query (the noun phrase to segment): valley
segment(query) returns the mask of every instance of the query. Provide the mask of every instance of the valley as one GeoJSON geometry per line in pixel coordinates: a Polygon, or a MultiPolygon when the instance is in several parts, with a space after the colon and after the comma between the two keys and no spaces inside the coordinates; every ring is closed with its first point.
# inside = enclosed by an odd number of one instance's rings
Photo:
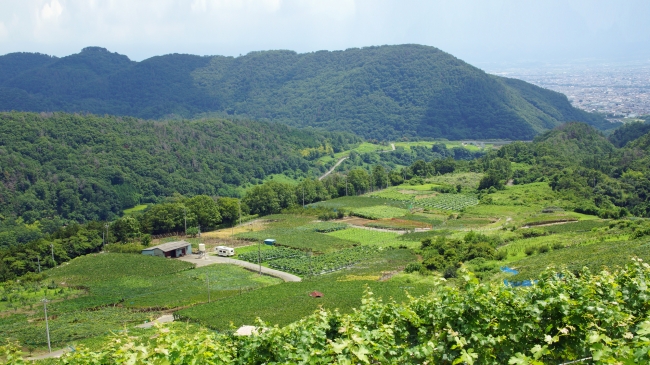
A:
{"type": "MultiPolygon", "coordinates": [[[[544,288],[540,281],[554,281],[549,272],[562,272],[566,279],[634,265],[634,260],[650,260],[647,242],[650,232],[650,224],[646,219],[613,212],[624,207],[589,198],[580,187],[562,187],[561,179],[581,157],[587,162],[595,153],[610,153],[608,142],[585,126],[573,125],[528,142],[496,146],[448,141],[394,142],[395,150],[382,144],[367,143],[313,160],[328,165],[347,157],[327,178],[300,181],[274,178],[247,188],[241,202],[251,208],[242,218],[230,212],[229,222],[195,236],[154,235],[148,244],[141,239],[148,220],[154,210],[177,203],[171,201],[141,205],[125,210],[125,216],[141,224],[137,234],[119,233],[114,222],[109,244],[43,271],[24,274],[18,279],[2,283],[0,330],[22,345],[29,355],[46,352],[41,295],[48,298],[49,327],[54,348],[75,348],[74,358],[88,351],[106,352],[109,339],[128,334],[130,343],[154,344],[160,329],[135,327],[173,313],[174,323],[163,326],[175,336],[205,336],[204,328],[228,337],[241,325],[269,328],[270,334],[296,330],[294,325],[323,316],[356,316],[369,311],[368,305],[408,307],[418,300],[435,300],[459,289],[457,294],[496,289],[502,295],[520,295],[544,288]],[[218,245],[235,246],[235,258],[299,276],[301,282],[287,282],[225,263],[195,265],[199,244],[205,244],[210,257],[218,245]],[[191,242],[194,253],[183,260],[148,257],[138,253],[144,246],[181,240],[191,242]],[[477,153],[471,160],[440,159],[414,160],[434,151],[452,156],[477,153]],[[295,194],[276,201],[277,207],[255,212],[269,196],[295,194]],[[276,239],[275,246],[259,245],[266,238],[276,239]],[[573,154],[578,144],[593,151],[573,154]],[[551,151],[544,145],[553,142],[551,151]],[[317,291],[322,297],[309,296],[317,291]],[[361,180],[354,177],[365,172],[361,180]]],[[[225,200],[215,206],[225,220],[229,213],[225,200]]],[[[201,210],[193,207],[192,225],[201,217],[201,210]]],[[[241,347],[252,346],[243,338],[230,344],[241,347]]],[[[49,252],[33,243],[29,250],[49,252]]],[[[186,206],[195,206],[191,200],[179,200],[186,206]]],[[[482,346],[481,354],[492,347],[482,346]]]]}

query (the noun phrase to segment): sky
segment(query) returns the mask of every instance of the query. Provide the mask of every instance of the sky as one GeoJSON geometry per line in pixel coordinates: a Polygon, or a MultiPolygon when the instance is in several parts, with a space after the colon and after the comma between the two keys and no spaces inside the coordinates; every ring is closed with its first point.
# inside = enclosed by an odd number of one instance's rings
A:
{"type": "Polygon", "coordinates": [[[86,46],[100,46],[138,61],[157,55],[176,53],[237,56],[253,51],[276,49],[290,49],[301,53],[322,50],[336,50],[377,45],[414,43],[434,46],[474,65],[542,63],[560,63],[584,61],[613,62],[636,60],[650,62],[650,0],[0,0],[0,54],[15,52],[38,52],[58,56],[77,53],[86,46]]]}

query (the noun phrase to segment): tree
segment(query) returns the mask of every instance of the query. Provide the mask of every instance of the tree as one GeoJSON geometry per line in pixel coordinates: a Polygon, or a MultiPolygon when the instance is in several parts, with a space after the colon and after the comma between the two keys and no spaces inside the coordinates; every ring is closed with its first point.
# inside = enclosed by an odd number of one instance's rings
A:
{"type": "Polygon", "coordinates": [[[127,242],[138,236],[140,233],[140,223],[134,218],[130,216],[125,216],[116,220],[110,225],[110,229],[111,233],[117,242],[127,242]]]}
{"type": "Polygon", "coordinates": [[[232,224],[236,222],[239,217],[239,210],[240,202],[238,198],[221,197],[217,200],[217,204],[223,221],[232,224]]]}
{"type": "Polygon", "coordinates": [[[388,175],[389,181],[390,179],[390,184],[394,186],[402,184],[404,182],[404,178],[400,172],[396,170],[391,170],[388,175]]]}
{"type": "Polygon", "coordinates": [[[389,178],[387,173],[383,166],[379,165],[376,165],[373,169],[372,175],[373,179],[373,185],[380,188],[385,187],[388,185],[389,178]]]}
{"type": "Polygon", "coordinates": [[[258,185],[251,188],[247,193],[243,200],[250,208],[251,214],[270,214],[274,212],[279,212],[280,208],[277,195],[269,185],[258,185]]]}
{"type": "Polygon", "coordinates": [[[359,194],[363,192],[368,191],[369,187],[369,176],[365,169],[358,168],[353,170],[348,173],[348,184],[354,188],[354,193],[359,194]]]}
{"type": "Polygon", "coordinates": [[[198,195],[189,199],[184,203],[189,212],[190,210],[196,218],[196,223],[205,230],[210,230],[215,229],[222,219],[217,203],[210,197],[205,195],[198,195]]]}
{"type": "MultiPolygon", "coordinates": [[[[145,212],[142,218],[142,224],[143,231],[155,234],[184,231],[185,214],[186,210],[182,204],[178,203],[164,203],[160,204],[157,204],[145,212]]],[[[197,218],[191,210],[187,210],[187,219],[188,225],[192,224],[197,218]]]]}

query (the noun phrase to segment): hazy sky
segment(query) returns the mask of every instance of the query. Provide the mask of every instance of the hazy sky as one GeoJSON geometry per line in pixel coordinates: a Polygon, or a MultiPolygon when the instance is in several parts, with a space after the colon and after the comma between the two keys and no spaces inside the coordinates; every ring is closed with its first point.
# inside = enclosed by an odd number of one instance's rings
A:
{"type": "Polygon", "coordinates": [[[434,46],[476,65],[494,62],[564,62],[582,59],[611,60],[650,60],[650,0],[362,0],[0,0],[0,54],[21,51],[38,52],[60,56],[76,53],[85,46],[99,46],[124,54],[135,60],[168,53],[187,53],[203,55],[238,55],[258,50],[287,49],[304,52],[388,44],[416,43],[434,46]]]}

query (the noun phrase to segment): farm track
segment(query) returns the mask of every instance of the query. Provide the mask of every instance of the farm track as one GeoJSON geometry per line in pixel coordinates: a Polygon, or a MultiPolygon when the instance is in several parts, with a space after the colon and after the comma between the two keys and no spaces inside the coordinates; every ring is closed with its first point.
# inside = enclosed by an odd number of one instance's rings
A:
{"type": "MultiPolygon", "coordinates": [[[[350,224],[350,227],[374,231],[383,232],[396,233],[400,235],[407,233],[413,231],[408,229],[402,230],[392,229],[380,228],[370,227],[350,224]]],[[[429,228],[415,228],[415,232],[424,232],[432,230],[429,228]]]]}
{"type": "MultiPolygon", "coordinates": [[[[239,266],[251,271],[258,272],[259,270],[259,265],[240,260],[217,256],[209,255],[203,258],[199,258],[195,255],[189,255],[178,259],[187,262],[194,263],[197,267],[201,267],[214,264],[231,264],[239,266]]],[[[281,271],[262,266],[261,271],[263,274],[279,278],[287,282],[300,282],[301,278],[295,275],[281,271]]]]}
{"type": "Polygon", "coordinates": [[[322,180],[330,174],[345,160],[349,158],[350,157],[346,156],[338,160],[336,164],[333,167],[320,177],[319,176],[319,180],[322,180]]]}

